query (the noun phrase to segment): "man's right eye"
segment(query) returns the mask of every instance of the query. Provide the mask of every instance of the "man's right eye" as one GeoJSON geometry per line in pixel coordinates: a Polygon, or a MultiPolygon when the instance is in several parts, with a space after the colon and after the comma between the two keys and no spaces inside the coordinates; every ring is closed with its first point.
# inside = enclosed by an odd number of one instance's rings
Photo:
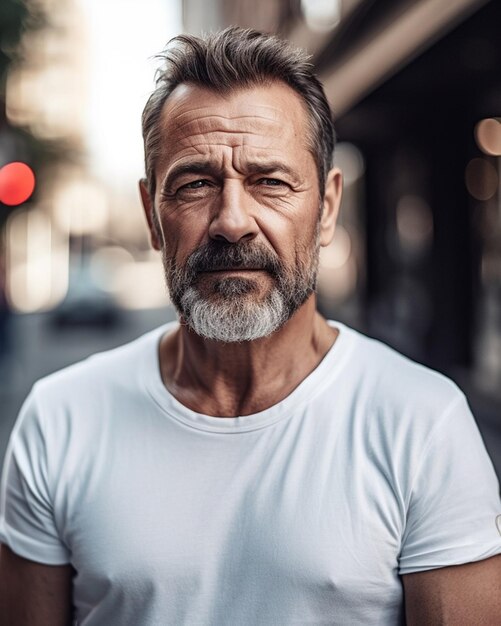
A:
{"type": "Polygon", "coordinates": [[[209,183],[205,180],[196,180],[185,184],[180,187],[180,190],[189,189],[199,189],[203,187],[209,183]]]}

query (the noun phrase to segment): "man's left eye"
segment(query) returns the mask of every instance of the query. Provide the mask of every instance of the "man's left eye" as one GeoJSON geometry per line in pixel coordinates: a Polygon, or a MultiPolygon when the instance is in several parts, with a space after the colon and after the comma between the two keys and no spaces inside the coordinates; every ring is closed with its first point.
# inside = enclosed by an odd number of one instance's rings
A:
{"type": "Polygon", "coordinates": [[[278,179],[270,178],[264,178],[260,180],[261,184],[263,184],[267,186],[281,186],[285,184],[284,182],[278,179]]]}
{"type": "Polygon", "coordinates": [[[190,182],[182,186],[181,189],[199,189],[203,187],[207,184],[207,181],[203,180],[196,180],[191,182],[190,182]]]}

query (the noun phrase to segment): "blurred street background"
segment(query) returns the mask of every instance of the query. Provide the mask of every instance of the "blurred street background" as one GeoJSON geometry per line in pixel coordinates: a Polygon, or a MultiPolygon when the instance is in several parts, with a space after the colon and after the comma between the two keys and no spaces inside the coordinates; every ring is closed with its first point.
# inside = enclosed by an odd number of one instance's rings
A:
{"type": "Polygon", "coordinates": [[[345,186],[340,222],[332,245],[322,250],[319,280],[319,308],[327,317],[338,319],[397,348],[401,352],[454,378],[467,394],[499,476],[501,472],[501,142],[501,2],[495,0],[223,0],[0,0],[0,462],[20,404],[36,379],[91,354],[125,342],[175,316],[165,291],[160,258],[150,248],[136,184],[144,174],[139,115],[154,84],[155,56],[175,34],[208,32],[233,24],[275,32],[309,51],[335,113],[338,138],[335,160],[344,172],[345,186]],[[29,165],[35,176],[35,188],[30,196],[16,195],[19,183],[9,166],[16,161],[29,165]]]}

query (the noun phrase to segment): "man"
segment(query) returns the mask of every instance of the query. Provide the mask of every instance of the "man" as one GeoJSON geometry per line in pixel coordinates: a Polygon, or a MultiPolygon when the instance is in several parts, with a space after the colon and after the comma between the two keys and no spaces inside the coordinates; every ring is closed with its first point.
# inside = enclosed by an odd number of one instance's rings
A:
{"type": "Polygon", "coordinates": [[[166,67],[143,113],[147,179],[140,187],[153,245],[162,254],[168,286],[181,322],[160,328],[131,344],[73,366],[38,383],[26,403],[13,434],[6,465],[2,507],[2,624],[55,626],[69,623],[73,605],[79,625],[205,624],[210,625],[365,624],[500,624],[501,608],[501,538],[495,523],[501,509],[496,478],[464,398],[453,383],[338,323],[324,321],[316,311],[314,294],[319,247],[331,243],[341,195],[341,172],[331,166],[333,131],[326,98],[304,55],[272,37],[233,28],[205,39],[179,37],[166,55],[166,67]]]}

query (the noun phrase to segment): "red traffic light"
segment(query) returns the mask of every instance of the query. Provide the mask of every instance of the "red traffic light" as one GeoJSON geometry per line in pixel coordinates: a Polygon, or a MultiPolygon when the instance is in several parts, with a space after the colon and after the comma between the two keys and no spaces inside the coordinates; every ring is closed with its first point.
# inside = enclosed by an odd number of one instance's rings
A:
{"type": "Polygon", "coordinates": [[[35,175],[29,166],[21,162],[13,162],[6,165],[0,169],[0,201],[5,204],[11,206],[15,206],[23,203],[31,196],[35,187],[35,175]]]}

